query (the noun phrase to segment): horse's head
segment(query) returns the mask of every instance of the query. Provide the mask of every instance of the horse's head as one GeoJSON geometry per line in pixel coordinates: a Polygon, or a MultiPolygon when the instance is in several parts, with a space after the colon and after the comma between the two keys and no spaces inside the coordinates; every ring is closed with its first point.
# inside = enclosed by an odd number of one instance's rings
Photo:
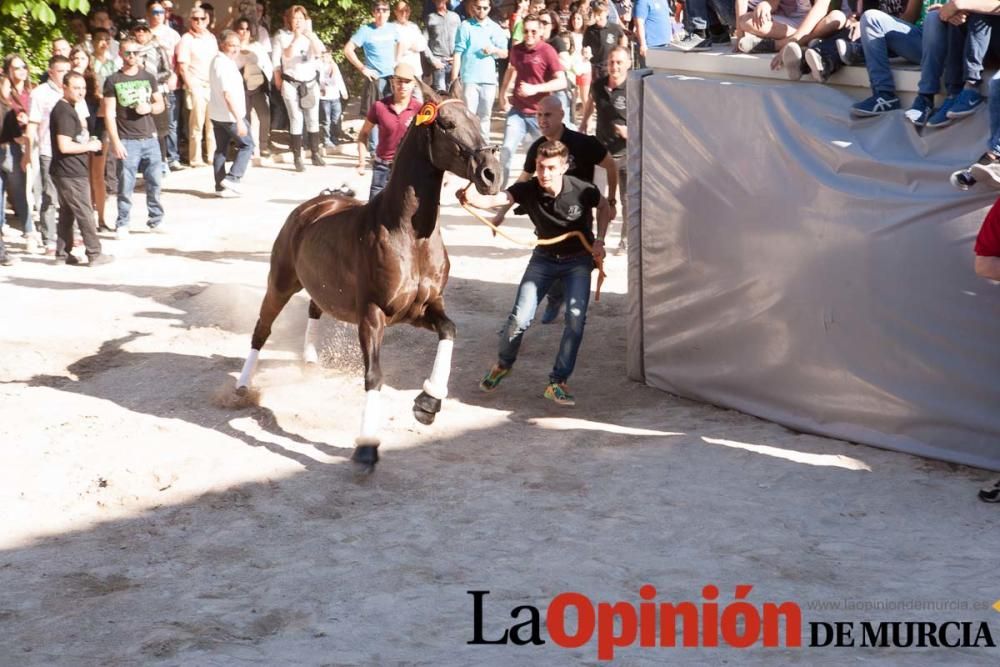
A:
{"type": "Polygon", "coordinates": [[[497,194],[502,186],[502,181],[498,147],[486,143],[482,138],[479,120],[458,97],[442,97],[434,91],[421,83],[425,104],[418,115],[415,123],[428,128],[429,156],[434,166],[444,171],[448,171],[473,182],[481,194],[497,194]]]}

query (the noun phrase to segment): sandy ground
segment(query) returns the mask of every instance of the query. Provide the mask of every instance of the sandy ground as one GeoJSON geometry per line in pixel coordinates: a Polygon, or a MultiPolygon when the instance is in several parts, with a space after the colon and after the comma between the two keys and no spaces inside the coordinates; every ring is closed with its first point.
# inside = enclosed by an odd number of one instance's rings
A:
{"type": "MultiPolygon", "coordinates": [[[[430,332],[403,327],[389,330],[384,347],[386,423],[380,468],[370,479],[356,477],[348,460],[359,424],[363,390],[354,328],[323,319],[323,367],[308,372],[298,364],[307,301],[300,295],[286,309],[261,357],[259,407],[222,408],[242,364],[266,278],[271,241],[293,205],[345,180],[368,192],[343,158],[298,176],[286,165],[251,169],[242,200],[216,200],[207,168],[173,174],[166,183],[167,234],[104,240],[119,261],[98,269],[58,266],[31,256],[0,275],[0,665],[560,664],[597,662],[596,638],[573,650],[555,646],[543,627],[541,646],[469,645],[474,633],[471,590],[487,590],[483,624],[486,639],[501,636],[518,604],[546,609],[555,594],[576,590],[595,600],[639,602],[639,586],[653,584],[658,602],[701,601],[704,584],[718,585],[720,608],[732,601],[736,584],[753,584],[749,602],[795,601],[808,621],[987,620],[1000,642],[1000,614],[987,608],[998,598],[999,509],[974,499],[989,473],[797,433],[735,412],[683,400],[626,380],[624,373],[625,257],[610,257],[603,301],[592,306],[575,377],[576,409],[559,409],[539,397],[557,346],[560,327],[536,325],[529,333],[516,371],[495,395],[482,395],[476,383],[494,358],[497,331],[511,304],[528,252],[492,236],[444,197],[441,221],[453,264],[446,302],[459,330],[449,396],[434,426],[416,424],[410,406],[432,362],[436,339],[430,332]],[[826,612],[806,607],[817,603],[856,605],[826,612]]],[[[621,664],[998,664],[996,649],[756,648],[750,650],[629,648],[617,652],[621,664]]],[[[528,237],[528,221],[519,218],[510,227],[528,237]]]]}

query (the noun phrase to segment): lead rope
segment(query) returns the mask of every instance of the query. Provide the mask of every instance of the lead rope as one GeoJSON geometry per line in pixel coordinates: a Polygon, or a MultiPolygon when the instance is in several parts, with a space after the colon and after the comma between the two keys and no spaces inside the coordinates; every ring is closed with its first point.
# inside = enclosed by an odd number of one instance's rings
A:
{"type": "MultiPolygon", "coordinates": [[[[574,237],[578,238],[587,251],[593,256],[593,247],[584,234],[577,230],[565,233],[553,238],[543,239],[537,239],[527,242],[512,237],[476,211],[469,203],[461,203],[464,209],[479,221],[488,227],[495,233],[518,245],[530,248],[553,245],[574,237]]],[[[601,288],[606,277],[602,258],[593,257],[598,271],[598,276],[595,294],[595,303],[600,301],[601,288]]],[[[471,181],[462,192],[467,191],[472,185],[471,181]]]]}

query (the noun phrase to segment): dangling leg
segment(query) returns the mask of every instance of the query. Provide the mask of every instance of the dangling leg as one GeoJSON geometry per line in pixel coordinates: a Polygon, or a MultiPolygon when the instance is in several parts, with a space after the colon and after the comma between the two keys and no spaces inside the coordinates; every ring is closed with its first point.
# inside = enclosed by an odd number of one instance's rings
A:
{"type": "Polygon", "coordinates": [[[427,425],[431,424],[440,410],[442,401],[447,395],[447,384],[449,378],[453,346],[456,333],[456,326],[444,313],[443,300],[439,300],[435,303],[430,305],[424,321],[438,333],[439,341],[431,375],[423,384],[423,391],[415,399],[413,409],[414,416],[421,423],[427,425]]]}
{"type": "Polygon", "coordinates": [[[318,357],[317,344],[319,337],[319,332],[318,325],[322,312],[312,299],[309,305],[303,353],[303,360],[305,364],[317,364],[319,360],[318,357]]]}
{"type": "Polygon", "coordinates": [[[276,318],[288,301],[302,287],[295,281],[294,288],[279,293],[269,279],[269,286],[261,305],[259,317],[252,336],[251,349],[246,360],[237,383],[236,390],[239,395],[245,395],[250,384],[255,371],[260,350],[271,333],[271,326],[276,318]]]}
{"type": "Polygon", "coordinates": [[[379,432],[381,424],[380,411],[380,393],[382,385],[382,375],[380,365],[380,353],[385,325],[385,315],[379,307],[369,303],[366,313],[361,319],[358,326],[360,344],[365,363],[365,383],[366,397],[360,434],[356,439],[356,448],[351,460],[365,467],[367,472],[371,472],[378,460],[379,432]]]}

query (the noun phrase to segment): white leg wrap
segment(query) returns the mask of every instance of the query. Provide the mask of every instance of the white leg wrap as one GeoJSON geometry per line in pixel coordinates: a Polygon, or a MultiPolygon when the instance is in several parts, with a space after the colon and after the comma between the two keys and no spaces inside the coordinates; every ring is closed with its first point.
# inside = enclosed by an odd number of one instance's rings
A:
{"type": "Polygon", "coordinates": [[[308,318],[305,333],[303,353],[303,361],[307,364],[316,364],[319,362],[317,346],[319,338],[319,319],[308,318]]]}
{"type": "Polygon", "coordinates": [[[364,408],[360,435],[356,439],[356,445],[376,445],[380,444],[379,431],[381,423],[380,406],[380,391],[376,390],[370,390],[366,392],[366,399],[364,408]]]}
{"type": "Polygon", "coordinates": [[[434,398],[443,399],[447,397],[447,387],[450,371],[454,340],[439,340],[437,351],[431,374],[429,378],[423,383],[423,391],[434,398]]]}
{"type": "Polygon", "coordinates": [[[251,349],[244,364],[240,377],[237,383],[237,388],[249,387],[256,369],[256,367],[259,355],[259,350],[251,349]]]}

